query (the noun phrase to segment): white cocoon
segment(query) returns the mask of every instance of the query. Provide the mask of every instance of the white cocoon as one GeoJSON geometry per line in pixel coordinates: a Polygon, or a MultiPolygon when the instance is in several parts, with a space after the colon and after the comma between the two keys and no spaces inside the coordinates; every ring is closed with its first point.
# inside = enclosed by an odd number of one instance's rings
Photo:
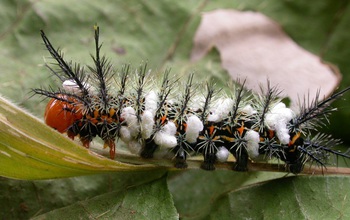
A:
{"type": "Polygon", "coordinates": [[[156,111],[157,110],[158,104],[158,98],[157,94],[153,91],[150,91],[145,97],[145,110],[146,110],[150,111],[154,116],[156,111]]]}
{"type": "Polygon", "coordinates": [[[172,148],[176,146],[177,144],[177,140],[175,136],[176,132],[176,127],[174,123],[172,122],[168,122],[167,124],[163,126],[161,130],[155,133],[154,137],[154,141],[158,146],[166,148],[172,148]]]}
{"type": "Polygon", "coordinates": [[[225,147],[221,146],[220,148],[219,146],[217,153],[216,152],[216,157],[219,162],[226,162],[229,156],[229,152],[225,147]]]}
{"type": "Polygon", "coordinates": [[[151,136],[153,132],[153,128],[155,123],[154,118],[154,116],[152,112],[148,110],[145,110],[141,118],[142,119],[141,126],[141,132],[142,136],[144,139],[148,139],[151,136]]]}
{"type": "Polygon", "coordinates": [[[241,111],[244,113],[249,116],[250,115],[252,115],[258,112],[254,109],[253,108],[251,105],[247,105],[243,107],[241,111]]]}
{"type": "Polygon", "coordinates": [[[212,115],[211,113],[208,117],[208,121],[215,122],[217,122],[223,120],[227,117],[229,113],[232,109],[234,102],[233,100],[229,98],[224,98],[226,99],[221,99],[218,101],[216,106],[214,110],[213,108],[212,115]]]}
{"type": "Polygon", "coordinates": [[[119,131],[120,137],[123,142],[128,143],[131,139],[130,131],[129,130],[126,126],[122,126],[119,131]]]}
{"type": "Polygon", "coordinates": [[[202,122],[197,116],[193,115],[189,117],[188,118],[186,122],[187,125],[186,130],[186,141],[190,143],[194,143],[196,142],[199,135],[199,132],[203,130],[203,124],[202,122]]]}
{"type": "Polygon", "coordinates": [[[265,122],[269,129],[276,131],[276,134],[279,140],[282,144],[288,144],[290,140],[289,129],[288,131],[287,125],[289,121],[295,117],[295,113],[289,108],[286,108],[285,104],[283,103],[278,103],[272,108],[268,114],[266,114],[266,118],[265,122]]]}
{"type": "MultiPolygon", "coordinates": [[[[63,89],[67,92],[69,92],[75,94],[81,94],[81,90],[74,80],[72,79],[67,79],[69,80],[65,80],[62,84],[63,89]]],[[[86,83],[84,83],[84,87],[87,88],[89,88],[89,85],[86,83]]]]}
{"type": "Polygon", "coordinates": [[[130,132],[130,136],[133,137],[137,136],[139,132],[140,127],[137,119],[135,110],[131,107],[125,107],[127,108],[123,108],[121,115],[122,118],[126,121],[130,132]]]}
{"type": "Polygon", "coordinates": [[[247,142],[247,151],[250,158],[254,158],[258,156],[259,154],[259,146],[260,138],[259,133],[253,130],[248,130],[250,131],[247,131],[244,138],[247,142]]]}

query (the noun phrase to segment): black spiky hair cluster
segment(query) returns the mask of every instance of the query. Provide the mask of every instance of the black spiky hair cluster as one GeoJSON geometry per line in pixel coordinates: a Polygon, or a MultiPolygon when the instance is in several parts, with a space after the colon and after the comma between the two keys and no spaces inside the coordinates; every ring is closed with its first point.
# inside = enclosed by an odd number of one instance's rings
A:
{"type": "MultiPolygon", "coordinates": [[[[84,68],[77,64],[65,61],[60,50],[54,48],[42,30],[41,34],[44,44],[55,61],[54,65],[48,65],[49,70],[63,82],[63,88],[56,91],[52,89],[33,89],[34,93],[59,101],[58,107],[62,106],[62,113],[70,112],[74,117],[65,131],[72,138],[78,136],[86,148],[95,136],[99,136],[110,149],[110,158],[115,159],[115,142],[121,139],[134,152],[145,158],[152,158],[156,154],[170,157],[177,168],[186,168],[188,156],[202,155],[204,159],[201,168],[213,171],[217,162],[225,162],[231,153],[236,159],[233,169],[239,171],[247,171],[248,160],[256,160],[261,154],[265,160],[276,158],[284,162],[288,171],[295,173],[302,172],[305,162],[314,162],[324,167],[332,156],[350,158],[348,152],[338,152],[332,148],[341,142],[318,132],[316,129],[328,121],[327,116],[335,110],[329,104],[348,91],[350,87],[336,93],[320,102],[318,95],[309,105],[305,100],[299,112],[294,112],[281,102],[278,89],[267,83],[267,88],[259,95],[253,95],[244,89],[244,81],[238,86],[234,87],[231,94],[225,94],[212,83],[206,83],[201,94],[198,84],[193,83],[193,73],[183,85],[179,80],[170,80],[169,70],[165,71],[159,87],[152,81],[146,64],[132,72],[130,65],[125,65],[119,72],[114,70],[109,60],[100,54],[99,27],[95,25],[95,53],[92,57],[93,65],[84,68]],[[183,88],[175,94],[175,87],[183,88]],[[312,136],[312,131],[316,131],[316,135],[312,136]]],[[[59,114],[53,116],[53,121],[66,120],[67,114],[59,114]]],[[[51,113],[48,107],[47,114],[51,113]]]]}

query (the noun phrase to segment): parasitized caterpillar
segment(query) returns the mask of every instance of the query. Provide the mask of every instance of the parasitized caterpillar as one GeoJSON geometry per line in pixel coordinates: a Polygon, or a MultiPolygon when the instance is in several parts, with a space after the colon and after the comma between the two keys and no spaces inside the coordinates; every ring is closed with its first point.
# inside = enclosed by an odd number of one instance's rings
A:
{"type": "Polygon", "coordinates": [[[232,94],[218,97],[220,92],[210,83],[206,83],[205,94],[201,96],[195,95],[196,86],[193,82],[193,74],[190,75],[184,85],[169,78],[169,71],[165,71],[159,88],[154,90],[155,84],[148,80],[149,74],[146,64],[132,72],[131,67],[125,64],[119,72],[113,70],[112,65],[106,57],[100,55],[101,45],[99,41],[99,26],[94,26],[95,53],[92,57],[94,65],[84,69],[80,65],[65,61],[59,49],[55,49],[43,31],[41,33],[44,44],[56,63],[56,68],[48,66],[49,70],[62,81],[63,89],[33,89],[34,93],[50,98],[44,117],[47,124],[62,133],[66,132],[70,138],[79,137],[83,145],[88,148],[91,141],[98,135],[104,142],[104,146],[109,147],[111,160],[115,158],[115,142],[120,139],[125,142],[132,152],[137,152],[142,158],[152,158],[155,152],[161,151],[173,154],[175,168],[187,168],[186,158],[193,155],[202,154],[204,158],[201,168],[214,171],[216,162],[225,162],[231,152],[236,160],[233,170],[246,172],[248,161],[264,154],[265,160],[276,158],[284,162],[288,171],[294,173],[301,172],[306,162],[314,162],[325,167],[331,156],[349,158],[348,152],[340,152],[333,149],[341,141],[316,131],[319,127],[325,124],[328,115],[335,110],[329,104],[348,91],[350,87],[334,94],[322,101],[318,101],[318,94],[311,104],[304,103],[297,114],[278,99],[279,91],[268,83],[267,89],[260,95],[253,95],[244,89],[244,83],[232,89],[232,94]],[[184,88],[180,96],[174,98],[173,91],[176,86],[184,88]],[[314,137],[310,136],[313,131],[318,132],[314,137]]]}

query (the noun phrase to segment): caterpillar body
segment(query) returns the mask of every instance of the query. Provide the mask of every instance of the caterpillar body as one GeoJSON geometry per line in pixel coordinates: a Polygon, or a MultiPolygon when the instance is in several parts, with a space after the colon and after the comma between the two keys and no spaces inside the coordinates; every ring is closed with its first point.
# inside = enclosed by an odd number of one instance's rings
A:
{"type": "Polygon", "coordinates": [[[193,155],[202,154],[204,158],[201,167],[206,170],[214,170],[216,162],[225,162],[231,153],[236,159],[233,169],[237,171],[246,171],[248,161],[263,155],[266,160],[276,158],[284,162],[288,171],[294,173],[301,172],[306,162],[314,162],[324,167],[332,156],[350,157],[347,152],[340,152],[333,149],[340,141],[324,134],[317,133],[314,137],[310,135],[327,121],[327,116],[334,110],[329,104],[349,90],[348,88],[334,94],[322,101],[318,101],[318,94],[311,104],[303,103],[299,112],[292,111],[278,98],[279,92],[275,87],[268,85],[261,95],[253,95],[244,89],[244,82],[232,89],[232,94],[220,96],[220,92],[210,83],[206,84],[203,94],[195,94],[199,87],[193,81],[193,73],[189,76],[185,84],[170,79],[169,71],[165,71],[159,87],[154,90],[155,84],[150,82],[146,63],[133,72],[130,66],[125,64],[119,72],[113,70],[112,66],[106,58],[100,55],[99,27],[95,26],[95,54],[92,58],[94,65],[84,69],[80,65],[65,61],[60,50],[54,48],[42,30],[41,34],[44,44],[56,63],[56,67],[48,66],[52,73],[62,81],[63,89],[33,89],[34,93],[51,98],[46,108],[45,123],[62,133],[66,132],[71,139],[78,136],[85,147],[89,147],[90,142],[98,135],[104,142],[104,146],[110,148],[110,158],[115,159],[115,142],[120,139],[125,142],[132,152],[137,152],[142,158],[152,158],[157,151],[171,152],[176,168],[187,168],[186,158],[193,155]],[[174,94],[174,88],[179,87],[184,91],[174,94]]]}

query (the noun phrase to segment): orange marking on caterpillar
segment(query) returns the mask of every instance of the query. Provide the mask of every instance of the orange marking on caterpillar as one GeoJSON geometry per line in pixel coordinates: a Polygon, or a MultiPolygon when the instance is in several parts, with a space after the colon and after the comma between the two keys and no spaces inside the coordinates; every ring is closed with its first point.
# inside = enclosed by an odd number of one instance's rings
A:
{"type": "Polygon", "coordinates": [[[214,133],[215,127],[216,126],[212,125],[209,127],[209,135],[212,135],[214,133]]]}
{"type": "Polygon", "coordinates": [[[245,128],[244,125],[244,124],[242,121],[241,127],[236,130],[238,131],[240,136],[242,136],[245,128]]]}

